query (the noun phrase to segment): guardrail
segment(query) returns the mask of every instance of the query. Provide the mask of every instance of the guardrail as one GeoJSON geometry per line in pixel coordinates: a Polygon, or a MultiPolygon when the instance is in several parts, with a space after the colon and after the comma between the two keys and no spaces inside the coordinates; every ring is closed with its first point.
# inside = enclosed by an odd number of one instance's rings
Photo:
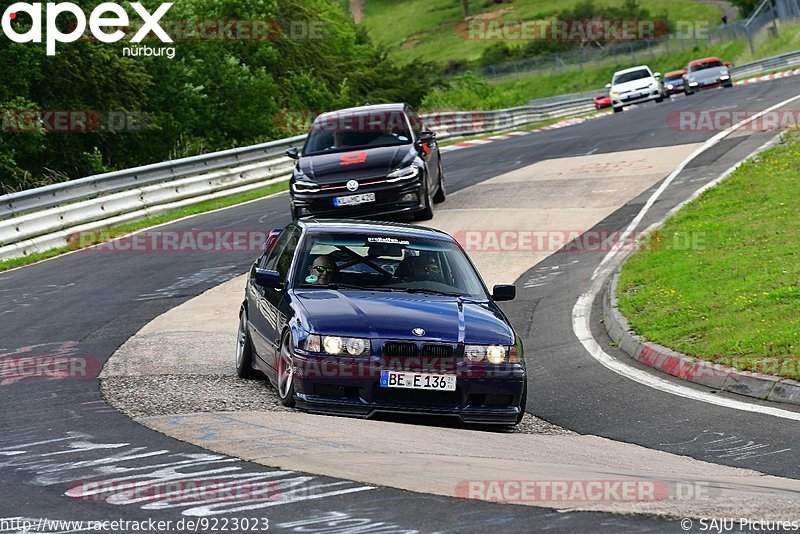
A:
{"type": "Polygon", "coordinates": [[[795,67],[800,65],[800,51],[788,53],[757,61],[732,68],[731,73],[736,78],[742,78],[783,69],[795,67]]]}
{"type": "MultiPolygon", "coordinates": [[[[295,162],[284,155],[289,147],[302,145],[306,136],[302,135],[257,145],[175,160],[65,182],[11,194],[0,197],[0,261],[66,245],[75,235],[141,219],[198,202],[245,192],[288,179],[295,162]]],[[[527,106],[491,111],[429,113],[422,116],[425,125],[436,132],[440,141],[507,130],[553,118],[574,116],[594,109],[591,100],[579,95],[568,95],[558,99],[532,103],[527,106]]]]}

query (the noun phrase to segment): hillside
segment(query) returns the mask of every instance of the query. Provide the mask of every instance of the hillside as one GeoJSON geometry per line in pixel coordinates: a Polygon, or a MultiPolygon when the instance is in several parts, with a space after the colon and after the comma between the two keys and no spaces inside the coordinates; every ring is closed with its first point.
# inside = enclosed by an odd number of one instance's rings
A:
{"type": "MultiPolygon", "coordinates": [[[[367,28],[373,40],[387,47],[391,56],[400,61],[410,61],[417,58],[440,62],[477,60],[486,48],[497,41],[467,39],[458,33],[459,21],[463,24],[464,12],[461,0],[367,0],[354,3],[363,14],[362,24],[367,28]]],[[[564,9],[573,9],[580,4],[585,4],[587,0],[561,0],[557,2],[550,0],[469,0],[472,19],[487,21],[510,21],[535,19],[554,20],[564,9]]],[[[694,0],[671,0],[668,4],[662,0],[639,0],[639,5],[650,12],[652,18],[664,16],[671,21],[695,21],[717,26],[723,13],[719,2],[702,2],[694,0]]],[[[594,0],[593,5],[599,8],[610,6],[621,8],[626,0],[594,0]]],[[[525,42],[508,42],[509,46],[522,46],[525,42]]]]}

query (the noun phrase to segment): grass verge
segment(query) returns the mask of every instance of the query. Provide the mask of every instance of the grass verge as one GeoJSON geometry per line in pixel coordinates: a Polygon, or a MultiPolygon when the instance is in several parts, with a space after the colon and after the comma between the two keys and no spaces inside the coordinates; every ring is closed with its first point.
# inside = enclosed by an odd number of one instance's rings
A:
{"type": "Polygon", "coordinates": [[[800,212],[796,209],[800,201],[800,136],[795,132],[782,144],[745,163],[719,185],[707,191],[668,220],[660,231],[651,236],[642,250],[630,258],[621,270],[618,288],[619,306],[634,331],[647,339],[694,357],[742,369],[800,379],[800,240],[800,212]]]}
{"type": "Polygon", "coordinates": [[[73,241],[67,246],[59,247],[17,258],[0,261],[0,272],[34,263],[106,241],[134,232],[190,216],[220,209],[288,190],[288,180],[286,181],[244,193],[205,201],[189,206],[168,211],[162,214],[133,222],[110,227],[101,231],[90,232],[73,241]]]}

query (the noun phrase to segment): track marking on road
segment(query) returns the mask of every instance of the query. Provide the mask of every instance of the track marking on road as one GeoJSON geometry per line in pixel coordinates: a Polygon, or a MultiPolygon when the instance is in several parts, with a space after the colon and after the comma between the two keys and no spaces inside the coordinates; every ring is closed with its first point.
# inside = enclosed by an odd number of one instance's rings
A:
{"type": "MultiPolygon", "coordinates": [[[[754,413],[758,413],[791,420],[800,421],[800,413],[718,396],[708,392],[681,385],[628,365],[606,353],[591,333],[591,311],[596,298],[608,277],[625,258],[618,248],[614,248],[604,258],[591,276],[592,284],[588,292],[581,295],[574,306],[572,315],[573,329],[577,337],[588,353],[602,365],[613,372],[642,384],[674,395],[723,407],[754,413]]],[[[716,145],[731,133],[764,115],[799,99],[800,94],[781,102],[730,127],[712,137],[691,154],[664,180],[624,231],[623,236],[631,235],[658,198],[692,160],[716,145]]],[[[697,191],[688,199],[671,210],[664,220],[707,189],[715,185],[734,171],[742,162],[729,169],[719,177],[697,191]]],[[[772,143],[772,141],[755,150],[745,161],[772,143]]],[[[646,231],[649,231],[660,225],[660,221],[650,226],[646,231]]]]}

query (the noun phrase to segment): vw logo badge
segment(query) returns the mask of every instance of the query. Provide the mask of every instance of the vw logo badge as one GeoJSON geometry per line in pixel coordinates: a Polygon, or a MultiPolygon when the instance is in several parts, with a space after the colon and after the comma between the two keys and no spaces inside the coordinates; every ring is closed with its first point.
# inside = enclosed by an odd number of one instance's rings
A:
{"type": "Polygon", "coordinates": [[[421,328],[414,328],[412,331],[413,334],[418,337],[421,337],[425,335],[425,330],[421,328]]]}
{"type": "Polygon", "coordinates": [[[347,189],[350,191],[355,191],[359,188],[359,183],[355,180],[349,180],[346,184],[347,189]]]}

